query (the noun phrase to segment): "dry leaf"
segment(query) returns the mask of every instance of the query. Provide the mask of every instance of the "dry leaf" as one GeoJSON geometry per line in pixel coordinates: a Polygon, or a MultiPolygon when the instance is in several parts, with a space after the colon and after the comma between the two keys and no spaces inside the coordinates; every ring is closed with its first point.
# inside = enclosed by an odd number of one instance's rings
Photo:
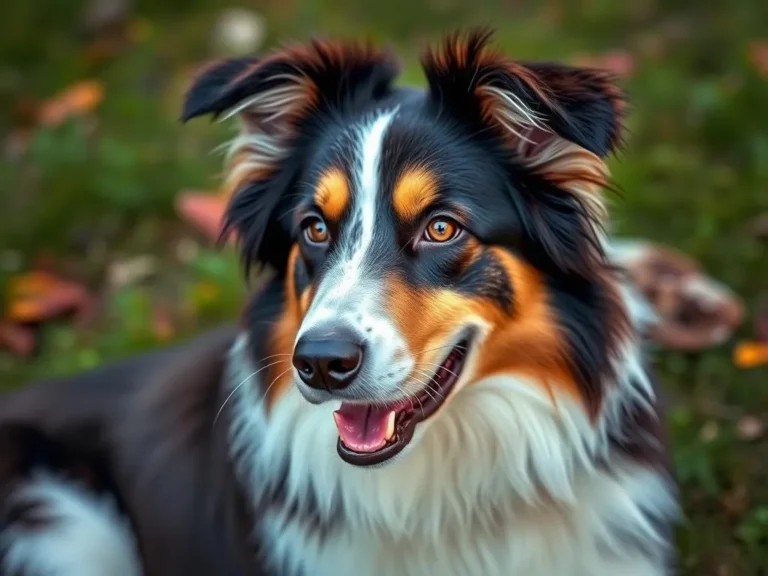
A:
{"type": "Polygon", "coordinates": [[[38,113],[38,123],[45,126],[55,126],[74,116],[82,115],[95,109],[101,102],[104,96],[104,89],[98,81],[83,81],[72,86],[48,100],[41,107],[38,113]]]}
{"type": "Polygon", "coordinates": [[[768,78],[768,41],[757,41],[750,44],[749,51],[749,58],[752,64],[761,75],[768,78]]]}
{"type": "Polygon", "coordinates": [[[222,220],[229,200],[228,196],[191,192],[180,194],[177,200],[176,207],[181,218],[198,229],[208,238],[214,241],[218,239],[221,232],[222,220]]]}
{"type": "Polygon", "coordinates": [[[6,318],[12,322],[21,323],[35,323],[45,321],[67,313],[74,312],[79,316],[81,320],[88,316],[93,307],[93,299],[87,290],[79,284],[59,278],[50,273],[38,270],[12,277],[8,284],[6,299],[6,318]]]}
{"type": "Polygon", "coordinates": [[[740,368],[749,369],[768,364],[768,342],[740,342],[734,350],[734,356],[733,360],[735,365],[740,368]]]}
{"type": "Polygon", "coordinates": [[[765,429],[763,422],[757,417],[750,415],[744,415],[739,421],[737,425],[737,434],[740,439],[749,441],[758,439],[763,436],[765,429]]]}
{"type": "Polygon", "coordinates": [[[35,346],[35,335],[33,330],[27,327],[17,325],[7,322],[0,322],[0,347],[5,347],[15,354],[21,356],[28,356],[32,354],[35,346]]]}

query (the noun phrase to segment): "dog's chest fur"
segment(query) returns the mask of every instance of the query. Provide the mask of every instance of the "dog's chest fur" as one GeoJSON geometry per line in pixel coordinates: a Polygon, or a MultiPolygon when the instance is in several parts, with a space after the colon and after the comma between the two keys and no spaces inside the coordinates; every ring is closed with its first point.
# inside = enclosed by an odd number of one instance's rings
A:
{"type": "Polygon", "coordinates": [[[505,410],[503,429],[485,427],[506,391],[514,382],[492,382],[453,401],[409,454],[376,470],[359,469],[342,462],[335,453],[336,434],[329,406],[311,406],[292,390],[267,412],[260,400],[259,388],[241,342],[232,350],[229,378],[232,387],[243,383],[232,395],[231,447],[241,476],[256,501],[280,501],[268,508],[257,527],[270,563],[279,574],[354,575],[463,575],[590,576],[599,574],[646,575],[666,574],[665,537],[660,530],[675,513],[671,483],[661,471],[624,459],[616,459],[610,467],[590,468],[563,453],[566,433],[540,399],[516,396],[516,410],[505,410]],[[552,496],[540,497],[542,485],[552,496]]]}
{"type": "Polygon", "coordinates": [[[508,517],[493,519],[494,515],[503,516],[503,512],[479,512],[476,521],[464,526],[447,527],[439,542],[423,535],[393,537],[384,531],[365,530],[343,525],[332,535],[320,540],[300,519],[286,520],[284,515],[275,512],[267,517],[262,529],[271,550],[270,562],[285,574],[358,575],[383,576],[439,574],[444,575],[554,575],[587,576],[614,574],[644,576],[665,574],[664,566],[638,551],[631,553],[609,550],[609,522],[623,517],[631,522],[620,496],[631,497],[622,487],[603,478],[615,494],[608,497],[609,502],[602,502],[599,493],[586,494],[581,505],[568,511],[547,507],[522,513],[509,513],[508,517]]]}

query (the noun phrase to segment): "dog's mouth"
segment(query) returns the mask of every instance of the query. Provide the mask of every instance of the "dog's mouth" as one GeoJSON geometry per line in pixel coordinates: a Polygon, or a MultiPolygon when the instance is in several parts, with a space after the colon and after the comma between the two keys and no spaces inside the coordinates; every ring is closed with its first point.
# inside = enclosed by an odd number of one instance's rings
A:
{"type": "Polygon", "coordinates": [[[411,442],[417,424],[428,419],[443,405],[462,373],[471,343],[471,335],[466,335],[450,351],[425,387],[416,394],[388,405],[343,402],[339,410],[333,413],[339,436],[337,447],[338,454],[347,463],[359,466],[368,466],[383,463],[400,453],[411,442]]]}

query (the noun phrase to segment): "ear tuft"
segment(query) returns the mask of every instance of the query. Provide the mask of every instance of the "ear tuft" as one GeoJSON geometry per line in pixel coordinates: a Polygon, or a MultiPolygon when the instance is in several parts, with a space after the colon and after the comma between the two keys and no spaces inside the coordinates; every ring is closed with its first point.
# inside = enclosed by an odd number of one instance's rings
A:
{"type": "Polygon", "coordinates": [[[490,47],[492,32],[484,27],[464,34],[458,33],[448,36],[439,48],[427,50],[421,60],[427,77],[433,102],[453,110],[457,116],[470,123],[493,123],[505,130],[505,136],[520,140],[530,139],[528,132],[538,130],[541,137],[545,131],[574,143],[601,157],[613,151],[621,140],[622,122],[626,107],[625,96],[610,74],[603,71],[548,63],[525,63],[512,60],[490,47]]]}
{"type": "Polygon", "coordinates": [[[185,96],[181,118],[181,122],[186,122],[196,117],[211,113],[217,115],[224,109],[234,105],[237,101],[237,94],[226,90],[233,80],[246,70],[257,63],[258,59],[253,57],[214,61],[200,68],[192,82],[185,96]]]}
{"type": "Polygon", "coordinates": [[[428,80],[430,100],[438,113],[446,112],[467,129],[467,133],[500,154],[507,166],[527,226],[526,235],[564,273],[586,276],[599,269],[604,258],[602,241],[607,213],[601,190],[610,186],[608,170],[603,158],[616,149],[622,138],[622,122],[626,107],[625,96],[607,72],[547,63],[523,63],[512,60],[490,47],[491,33],[487,27],[449,36],[437,49],[427,50],[421,60],[428,80]]]}
{"type": "Polygon", "coordinates": [[[284,271],[290,246],[290,226],[285,218],[296,195],[287,194],[299,179],[309,145],[329,123],[386,96],[399,70],[398,63],[389,51],[375,49],[371,44],[316,39],[305,43],[287,46],[263,56],[219,61],[204,67],[197,75],[186,95],[182,117],[184,121],[207,114],[224,119],[236,116],[241,122],[242,132],[231,144],[225,187],[232,199],[224,220],[223,235],[236,231],[246,269],[254,262],[271,264],[280,272],[284,271]]]}
{"type": "Polygon", "coordinates": [[[608,71],[588,68],[576,68],[553,63],[531,63],[523,65],[532,71],[553,97],[561,111],[560,115],[562,123],[561,129],[564,137],[579,143],[588,150],[602,157],[618,149],[623,144],[624,120],[628,106],[625,92],[619,87],[618,78],[608,71]]]}
{"type": "Polygon", "coordinates": [[[389,51],[375,50],[370,43],[337,42],[315,39],[303,44],[290,45],[261,57],[250,57],[217,61],[202,68],[196,76],[186,94],[182,116],[183,121],[206,114],[232,116],[243,113],[252,121],[267,118],[272,122],[278,119],[295,121],[311,112],[321,112],[330,107],[348,107],[361,98],[375,98],[387,90],[399,71],[398,63],[389,51]]]}

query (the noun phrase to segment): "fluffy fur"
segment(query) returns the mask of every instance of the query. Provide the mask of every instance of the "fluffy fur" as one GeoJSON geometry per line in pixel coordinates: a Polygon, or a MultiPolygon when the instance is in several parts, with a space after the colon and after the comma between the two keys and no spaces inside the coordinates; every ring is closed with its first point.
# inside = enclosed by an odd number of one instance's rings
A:
{"type": "MultiPolygon", "coordinates": [[[[232,195],[222,234],[236,232],[245,267],[268,265],[273,274],[249,302],[237,333],[202,341],[170,354],[137,359],[141,370],[124,365],[68,383],[65,401],[41,386],[7,404],[6,414],[47,431],[37,444],[13,434],[13,457],[0,460],[0,495],[7,477],[30,490],[29,463],[34,447],[45,446],[46,468],[74,468],[115,495],[132,528],[145,574],[425,575],[524,574],[532,576],[666,575],[674,568],[672,529],[679,510],[663,430],[663,411],[643,348],[643,332],[654,319],[616,264],[628,251],[613,250],[603,190],[611,187],[606,158],[620,143],[625,97],[606,73],[551,64],[517,62],[493,50],[485,30],[450,37],[422,57],[427,90],[399,88],[393,84],[398,68],[391,55],[367,45],[321,41],[281,48],[265,56],[213,63],[200,72],[186,97],[184,119],[206,114],[239,120],[242,132],[231,145],[226,184],[232,195]],[[336,339],[340,333],[360,352],[353,376],[337,387],[311,379],[297,367],[302,343],[336,339]],[[365,432],[374,413],[393,414],[395,431],[384,446],[366,454],[349,449],[333,417],[336,411],[365,411],[365,432]],[[84,422],[97,423],[93,446],[79,437],[52,451],[48,434],[64,433],[84,422]],[[112,395],[92,393],[94,381],[115,380],[112,395]]],[[[56,484],[49,501],[75,503],[69,524],[79,534],[100,522],[106,534],[124,534],[117,516],[96,515],[90,492],[69,493],[69,485],[56,484]]],[[[42,540],[0,528],[9,550],[3,565],[15,567],[33,546],[55,550],[70,537],[56,528],[42,540]]],[[[75,542],[70,549],[76,564],[90,559],[91,549],[75,542]]]]}
{"type": "Polygon", "coordinates": [[[101,576],[108,574],[116,576],[140,576],[142,572],[134,537],[126,520],[120,516],[113,502],[107,497],[98,497],[90,491],[70,481],[41,474],[11,493],[7,503],[8,507],[22,509],[27,521],[13,523],[10,528],[0,533],[0,553],[4,575],[27,574],[41,576],[70,575],[101,576]]]}
{"type": "Polygon", "coordinates": [[[337,433],[328,412],[331,407],[309,405],[295,389],[287,392],[268,417],[254,378],[242,339],[232,351],[230,383],[240,386],[233,401],[232,448],[258,501],[283,482],[287,498],[295,506],[269,514],[259,534],[269,543],[270,559],[279,574],[351,574],[359,570],[366,574],[563,574],[574,575],[615,574],[667,574],[671,546],[662,528],[678,513],[674,490],[668,478],[632,461],[616,461],[616,454],[606,454],[614,463],[609,469],[594,465],[607,446],[571,399],[563,398],[555,404],[531,382],[491,377],[456,397],[429,429],[412,453],[374,471],[352,467],[334,458],[337,433]],[[329,535],[322,535],[300,512],[316,507],[322,522],[333,524],[340,514],[343,524],[329,535]]]}

